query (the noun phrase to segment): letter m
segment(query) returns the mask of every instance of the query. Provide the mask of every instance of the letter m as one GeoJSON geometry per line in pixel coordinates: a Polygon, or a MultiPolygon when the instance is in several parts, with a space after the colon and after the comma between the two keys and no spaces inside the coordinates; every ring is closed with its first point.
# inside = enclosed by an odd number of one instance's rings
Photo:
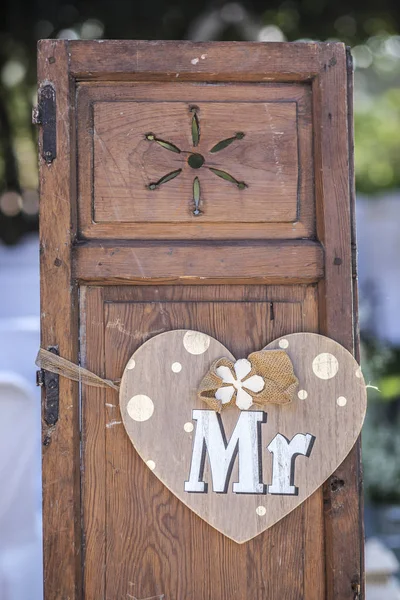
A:
{"type": "Polygon", "coordinates": [[[239,468],[239,481],[233,484],[233,492],[237,493],[258,494],[265,494],[265,487],[261,480],[262,475],[261,458],[261,444],[260,433],[261,423],[266,422],[266,414],[262,411],[242,411],[228,444],[221,418],[215,411],[194,409],[192,413],[193,420],[197,421],[196,432],[193,447],[189,480],[185,482],[185,492],[207,493],[207,485],[203,480],[205,460],[208,453],[208,456],[214,492],[227,493],[231,474],[236,457],[238,456],[239,468]]]}

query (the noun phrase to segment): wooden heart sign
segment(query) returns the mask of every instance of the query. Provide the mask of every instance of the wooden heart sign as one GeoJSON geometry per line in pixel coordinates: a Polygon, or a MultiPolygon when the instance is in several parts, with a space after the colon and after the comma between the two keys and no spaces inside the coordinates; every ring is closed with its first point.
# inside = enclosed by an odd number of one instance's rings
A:
{"type": "Polygon", "coordinates": [[[333,340],[316,334],[300,333],[285,336],[269,344],[264,350],[284,349],[292,362],[299,384],[290,403],[282,404],[269,403],[261,408],[254,403],[248,410],[240,410],[237,405],[247,399],[249,390],[261,390],[260,380],[250,375],[245,361],[237,361],[221,343],[206,334],[184,330],[175,330],[158,335],[143,344],[130,359],[123,374],[120,391],[120,405],[123,422],[134,447],[150,469],[181,501],[212,526],[237,543],[244,543],[273,525],[305,500],[331,475],[347,455],[360,433],[366,409],[366,388],[359,366],[349,352],[333,340]],[[231,387],[236,390],[236,404],[232,400],[233,391],[229,392],[229,405],[219,414],[198,397],[199,385],[216,360],[224,357],[233,361],[235,369],[231,387]]]}

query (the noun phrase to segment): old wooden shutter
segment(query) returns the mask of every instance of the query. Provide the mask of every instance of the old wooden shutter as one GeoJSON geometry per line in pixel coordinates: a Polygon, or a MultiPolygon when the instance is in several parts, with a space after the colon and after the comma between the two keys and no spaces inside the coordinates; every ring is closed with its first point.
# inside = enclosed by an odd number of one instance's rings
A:
{"type": "MultiPolygon", "coordinates": [[[[354,352],[356,326],[354,257],[351,97],[351,64],[343,44],[278,44],[159,42],[90,42],[45,40],[39,47],[41,214],[42,347],[57,346],[60,355],[111,379],[118,379],[135,348],[155,334],[176,328],[196,329],[215,336],[237,356],[244,356],[280,335],[298,331],[323,332],[354,352]],[[204,169],[192,170],[184,158],[158,141],[201,154],[235,133],[245,133],[239,142],[213,154],[214,166],[226,176],[204,169]],[[202,139],[195,151],[190,127],[194,114],[198,114],[202,139]],[[195,214],[194,174],[200,181],[199,214],[195,214]],[[161,178],[178,171],[179,175],[167,182],[161,178]]],[[[164,598],[168,600],[322,600],[353,600],[362,596],[362,523],[360,511],[360,469],[358,445],[321,489],[271,529],[241,546],[219,534],[180,503],[149,471],[134,450],[121,423],[116,392],[82,386],[60,376],[58,406],[44,402],[43,451],[45,598],[100,600],[164,598]]]]}

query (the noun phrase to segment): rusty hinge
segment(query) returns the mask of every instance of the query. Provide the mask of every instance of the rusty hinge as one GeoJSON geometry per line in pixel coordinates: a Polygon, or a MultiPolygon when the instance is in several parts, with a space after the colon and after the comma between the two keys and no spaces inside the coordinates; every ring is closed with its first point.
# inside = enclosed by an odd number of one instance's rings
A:
{"type": "Polygon", "coordinates": [[[42,126],[42,158],[49,164],[56,158],[57,154],[56,125],[56,92],[54,86],[49,83],[40,87],[38,91],[38,106],[33,110],[32,117],[32,122],[42,126]]]}
{"type": "MultiPolygon", "coordinates": [[[[47,425],[54,425],[57,423],[59,416],[59,375],[42,369],[39,369],[36,374],[36,384],[45,388],[45,394],[43,414],[43,418],[47,425]]],[[[59,355],[58,346],[49,346],[47,349],[54,354],[59,355]]]]}

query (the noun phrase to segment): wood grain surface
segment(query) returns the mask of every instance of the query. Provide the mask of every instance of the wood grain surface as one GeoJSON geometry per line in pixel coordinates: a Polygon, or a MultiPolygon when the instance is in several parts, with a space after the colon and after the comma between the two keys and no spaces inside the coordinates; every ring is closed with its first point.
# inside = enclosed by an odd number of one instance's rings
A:
{"type": "MultiPolygon", "coordinates": [[[[57,90],[57,158],[49,165],[40,159],[41,207],[42,345],[58,345],[61,355],[117,380],[130,356],[145,340],[170,329],[198,329],[220,340],[235,356],[244,356],[283,335],[301,331],[319,332],[332,338],[352,352],[357,349],[356,282],[353,278],[355,250],[352,159],[351,70],[343,44],[220,43],[45,40],[39,44],[39,85],[52,83],[57,90]],[[298,162],[298,213],[295,222],[221,222],[96,222],[93,203],[99,167],[94,175],[93,116],[100,105],[146,103],[222,103],[296,103],[297,118],[298,162]]],[[[45,598],[107,600],[165,596],[165,600],[251,599],[258,600],[352,600],[363,595],[362,495],[359,445],[354,449],[325,485],[281,521],[249,542],[239,546],[206,524],[164,487],[139,458],[124,430],[114,393],[83,389],[81,399],[76,384],[60,378],[60,419],[54,427],[43,426],[45,598]]],[[[283,210],[276,205],[267,216],[283,210]]]]}
{"type": "Polygon", "coordinates": [[[120,81],[133,79],[148,81],[194,81],[272,81],[309,81],[327,67],[330,61],[343,44],[333,42],[329,43],[304,42],[292,43],[219,42],[157,41],[148,42],[140,40],[125,41],[117,40],[108,40],[106,45],[103,41],[71,41],[68,45],[71,75],[78,80],[101,81],[120,81]]]}
{"type": "Polygon", "coordinates": [[[77,91],[79,172],[79,212],[81,233],[86,237],[115,238],[114,222],[118,221],[120,236],[129,239],[146,237],[152,239],[228,239],[303,238],[315,234],[315,210],[313,181],[311,84],[230,84],[148,83],[95,86],[82,82],[77,91]],[[148,127],[151,132],[159,122],[158,136],[168,137],[186,151],[191,149],[191,125],[188,107],[199,106],[200,144],[204,156],[212,167],[226,168],[233,163],[232,175],[244,173],[253,181],[246,190],[240,191],[226,181],[217,178],[204,167],[196,171],[187,166],[188,154],[177,154],[148,143],[140,137],[141,128],[148,127]],[[208,153],[219,134],[221,139],[228,137],[220,122],[230,127],[235,114],[240,121],[243,107],[250,107],[258,114],[247,115],[245,124],[250,130],[241,143],[214,154],[208,153]],[[207,210],[199,218],[192,214],[192,173],[200,176],[203,199],[218,198],[216,202],[207,202],[207,210]],[[183,168],[182,175],[151,193],[144,188],[150,175],[157,179],[175,168],[183,168]],[[298,170],[299,161],[307,165],[307,170],[298,170]],[[241,222],[241,227],[232,228],[230,222],[241,222]],[[165,173],[160,174],[160,166],[165,167],[165,173]],[[138,149],[145,151],[142,157],[138,149]]]}
{"type": "Polygon", "coordinates": [[[94,178],[94,218],[96,222],[192,222],[199,218],[204,222],[293,222],[297,220],[298,194],[298,147],[296,102],[225,102],[196,102],[200,134],[199,143],[194,147],[191,132],[192,104],[181,102],[115,102],[95,104],[93,110],[94,178]],[[209,152],[218,142],[233,137],[237,132],[245,134],[243,139],[237,140],[221,151],[214,153],[209,152]],[[144,137],[148,132],[175,145],[181,152],[172,152],[144,137]],[[154,190],[149,189],[148,185],[179,168],[181,172],[177,177],[154,190]],[[200,215],[194,215],[193,184],[194,176],[200,180],[200,215]],[[216,176],[209,168],[225,171],[247,186],[241,190],[233,183],[216,176]],[[206,162],[200,168],[192,169],[187,161],[193,153],[200,154],[206,162]]]}
{"type": "Polygon", "coordinates": [[[222,243],[198,244],[164,243],[144,244],[138,242],[123,246],[92,242],[80,245],[74,249],[74,275],[81,281],[101,281],[105,284],[127,282],[138,284],[147,284],[150,279],[157,283],[204,284],[208,282],[217,283],[245,283],[250,280],[254,283],[315,283],[323,277],[323,248],[317,243],[305,240],[289,243],[268,242],[264,243],[222,243]]]}
{"type": "MultiPolygon", "coordinates": [[[[249,493],[234,493],[232,483],[240,480],[238,468],[242,460],[242,441],[225,493],[214,493],[215,479],[211,475],[211,450],[209,446],[205,460],[204,479],[208,487],[207,493],[189,493],[184,482],[188,480],[196,431],[199,426],[192,417],[194,409],[207,410],[208,406],[198,398],[200,382],[215,360],[225,357],[236,361],[227,348],[217,340],[202,333],[183,330],[174,330],[153,337],[140,347],[129,360],[123,374],[120,391],[120,407],[123,423],[135,448],[145,463],[164,485],[192,510],[220,532],[239,543],[244,543],[270,527],[298,506],[326,480],[345,458],[358,438],[366,411],[366,388],[359,366],[352,355],[340,345],[326,337],[308,333],[288,335],[267,345],[264,350],[285,348],[293,364],[294,371],[299,381],[298,392],[289,405],[270,404],[264,407],[266,423],[259,425],[260,464],[261,472],[260,482],[269,487],[263,494],[249,493]],[[274,494],[269,491],[273,480],[273,463],[271,453],[266,449],[278,433],[290,441],[298,434],[309,435],[313,438],[310,456],[296,458],[293,484],[299,489],[297,494],[274,494]]],[[[242,413],[235,405],[222,410],[220,418],[228,443],[242,413]]],[[[251,470],[252,464],[246,463],[241,468],[251,470]]],[[[251,410],[259,412],[262,408],[253,405],[251,410]]]]}
{"type": "MultiPolygon", "coordinates": [[[[73,362],[77,362],[79,349],[77,297],[77,285],[72,279],[71,249],[76,232],[76,209],[71,201],[71,188],[75,179],[75,165],[72,159],[75,141],[74,132],[74,110],[68,73],[68,54],[66,44],[54,41],[47,41],[39,45],[38,62],[38,73],[39,83],[57,82],[57,160],[48,166],[42,158],[42,138],[39,134],[40,202],[41,333],[41,347],[58,346],[60,355],[73,362]]],[[[68,379],[59,377],[59,419],[55,426],[50,426],[42,419],[43,477],[43,506],[44,574],[46,598],[67,598],[75,600],[81,597],[82,579],[81,563],[80,484],[80,462],[79,405],[78,384],[68,379]],[[63,567],[63,576],[58,576],[61,560],[63,567]]]]}
{"type": "MultiPolygon", "coordinates": [[[[101,545],[92,544],[91,551],[85,554],[85,570],[91,573],[89,590],[99,589],[104,577],[110,597],[130,594],[140,598],[165,593],[167,597],[177,594],[196,598],[219,597],[227,590],[235,600],[249,594],[256,599],[279,598],[283,585],[279,578],[265,577],[265,573],[279,571],[280,560],[284,555],[287,570],[285,592],[289,599],[301,597],[308,582],[312,582],[307,597],[316,600],[323,597],[324,579],[322,496],[320,490],[274,527],[245,545],[237,545],[211,528],[178,501],[154,476],[136,453],[122,425],[117,396],[111,391],[103,408],[93,404],[92,389],[86,389],[86,406],[92,406],[95,414],[102,409],[106,423],[102,429],[95,418],[85,424],[85,438],[92,440],[91,447],[101,449],[104,442],[106,461],[87,459],[85,469],[96,488],[95,495],[88,489],[84,522],[85,536],[105,536],[105,556],[101,545]],[[122,536],[119,521],[122,515],[127,534],[122,536]],[[249,563],[252,577],[248,578],[242,566],[249,563]]],[[[129,286],[104,288],[102,312],[93,301],[82,307],[85,323],[98,323],[105,333],[105,350],[93,340],[90,346],[92,357],[106,365],[105,376],[118,379],[131,355],[144,341],[163,331],[181,327],[185,324],[215,335],[237,356],[243,356],[290,331],[316,331],[316,289],[312,286],[232,286],[129,286]],[[235,327],[226,326],[234,321],[235,327]]],[[[94,592],[88,598],[98,598],[94,592]]]]}
{"type": "MultiPolygon", "coordinates": [[[[326,69],[313,83],[313,93],[315,100],[313,107],[316,126],[316,175],[315,180],[317,204],[317,236],[324,245],[326,274],[319,287],[320,299],[320,333],[331,336],[350,351],[354,352],[358,334],[354,327],[358,312],[348,313],[348,307],[358,310],[353,294],[357,284],[352,279],[353,264],[355,259],[355,234],[351,224],[351,189],[354,183],[354,173],[350,169],[349,138],[352,134],[352,116],[349,112],[348,101],[348,86],[352,71],[347,59],[345,46],[338,46],[326,69]],[[343,65],[341,69],[335,68],[338,63],[343,65]],[[339,175],[332,178],[332,173],[339,175]]],[[[364,582],[362,574],[363,548],[359,541],[362,537],[362,516],[360,507],[362,502],[362,473],[360,467],[360,445],[356,446],[324,489],[326,515],[326,552],[328,564],[335,564],[335,569],[327,570],[327,581],[328,599],[351,598],[357,588],[363,596],[364,582]],[[352,536],[344,536],[343,532],[354,531],[352,536]]],[[[331,53],[327,47],[326,58],[331,53]]]]}

